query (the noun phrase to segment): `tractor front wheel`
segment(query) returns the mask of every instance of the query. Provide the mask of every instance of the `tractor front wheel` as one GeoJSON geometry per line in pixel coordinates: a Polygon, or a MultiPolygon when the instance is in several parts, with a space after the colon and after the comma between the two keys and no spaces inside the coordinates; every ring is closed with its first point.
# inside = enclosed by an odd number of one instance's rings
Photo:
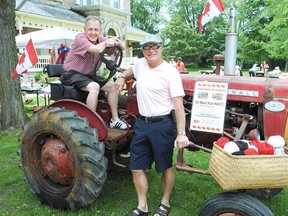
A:
{"type": "Polygon", "coordinates": [[[268,188],[264,189],[255,189],[247,190],[243,191],[250,195],[253,196],[261,197],[264,198],[268,199],[273,197],[279,194],[283,189],[284,188],[273,188],[271,189],[268,188]]]}
{"type": "Polygon", "coordinates": [[[55,208],[76,210],[87,206],[93,202],[99,195],[106,180],[107,160],[104,156],[105,147],[103,143],[98,141],[98,131],[90,127],[87,119],[79,117],[76,112],[56,107],[49,107],[39,111],[32,116],[30,121],[26,124],[20,137],[21,146],[20,146],[22,165],[25,176],[31,187],[33,192],[38,196],[41,202],[49,205],[55,208]]]}
{"type": "Polygon", "coordinates": [[[219,216],[223,215],[228,216],[228,215],[239,216],[264,216],[262,215],[269,216],[273,216],[272,212],[260,201],[247,194],[238,192],[225,192],[217,195],[205,202],[200,211],[200,216],[219,216]]]}

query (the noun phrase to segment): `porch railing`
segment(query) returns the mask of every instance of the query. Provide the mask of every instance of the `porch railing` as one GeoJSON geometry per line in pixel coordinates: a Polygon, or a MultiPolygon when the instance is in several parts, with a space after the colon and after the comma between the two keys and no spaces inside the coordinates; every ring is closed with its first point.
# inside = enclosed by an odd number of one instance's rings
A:
{"type": "MultiPolygon", "coordinates": [[[[50,56],[48,55],[38,55],[38,62],[37,64],[33,66],[29,69],[28,70],[29,73],[42,72],[44,67],[48,64],[50,64],[50,56]]],[[[126,68],[130,67],[131,65],[135,64],[135,62],[139,59],[136,57],[123,57],[121,67],[126,68]]]]}
{"type": "Polygon", "coordinates": [[[50,56],[48,55],[38,55],[38,63],[30,68],[29,70],[28,68],[28,72],[34,73],[37,72],[42,72],[44,67],[48,64],[50,63],[50,56]]]}

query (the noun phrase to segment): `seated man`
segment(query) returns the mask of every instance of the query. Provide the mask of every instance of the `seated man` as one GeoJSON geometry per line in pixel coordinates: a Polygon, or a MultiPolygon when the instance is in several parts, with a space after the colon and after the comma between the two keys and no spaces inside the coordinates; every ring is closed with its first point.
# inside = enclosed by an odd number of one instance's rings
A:
{"type": "Polygon", "coordinates": [[[268,73],[268,76],[271,77],[277,78],[281,75],[281,71],[279,66],[276,66],[274,70],[268,73]]]}
{"type": "Polygon", "coordinates": [[[113,128],[123,129],[127,129],[127,125],[119,119],[118,114],[117,108],[118,102],[118,96],[119,92],[114,86],[112,82],[108,82],[103,86],[99,84],[92,80],[92,75],[95,63],[100,53],[107,47],[113,47],[118,44],[124,51],[125,47],[118,38],[110,38],[108,39],[101,36],[102,28],[101,23],[98,18],[89,15],[86,19],[84,29],[84,33],[80,33],[76,35],[76,36],[68,57],[63,66],[64,72],[60,80],[64,85],[72,85],[84,91],[88,92],[86,103],[92,110],[96,110],[98,101],[98,96],[100,89],[108,93],[108,102],[111,108],[112,118],[110,122],[110,127],[113,128]]]}

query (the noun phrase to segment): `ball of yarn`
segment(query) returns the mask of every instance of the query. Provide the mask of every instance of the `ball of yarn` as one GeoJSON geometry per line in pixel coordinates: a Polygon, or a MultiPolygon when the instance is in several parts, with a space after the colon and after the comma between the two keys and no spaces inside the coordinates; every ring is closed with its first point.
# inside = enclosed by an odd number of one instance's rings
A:
{"type": "Polygon", "coordinates": [[[276,147],[281,147],[285,145],[285,141],[283,137],[279,135],[275,135],[277,136],[270,136],[267,141],[267,143],[271,145],[275,148],[276,147]]]}
{"type": "Polygon", "coordinates": [[[232,153],[240,151],[240,150],[238,146],[235,142],[231,141],[230,141],[225,144],[223,149],[229,153],[232,154],[232,153]]]}
{"type": "Polygon", "coordinates": [[[247,155],[258,155],[259,154],[257,150],[253,148],[249,147],[251,148],[249,148],[245,150],[244,149],[244,154],[247,155]]]}
{"type": "Polygon", "coordinates": [[[222,148],[224,148],[225,144],[230,141],[227,137],[220,137],[216,142],[216,144],[222,148]]]}
{"type": "Polygon", "coordinates": [[[241,152],[244,152],[245,149],[249,148],[250,145],[248,141],[242,140],[238,140],[240,141],[236,141],[236,143],[239,148],[241,152]]]}
{"type": "Polygon", "coordinates": [[[248,148],[254,149],[258,154],[259,152],[258,148],[254,145],[249,145],[251,146],[248,148]]]}

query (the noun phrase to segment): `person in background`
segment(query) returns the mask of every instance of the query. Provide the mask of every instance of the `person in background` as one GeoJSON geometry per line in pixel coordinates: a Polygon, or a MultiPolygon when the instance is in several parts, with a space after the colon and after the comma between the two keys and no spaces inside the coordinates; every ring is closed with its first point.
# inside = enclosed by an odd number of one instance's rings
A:
{"type": "Polygon", "coordinates": [[[276,66],[273,71],[269,72],[268,76],[269,74],[269,77],[279,77],[279,76],[281,73],[280,67],[278,66],[276,66]]]}
{"type": "Polygon", "coordinates": [[[264,76],[266,76],[268,72],[269,68],[269,64],[268,63],[267,64],[265,60],[263,63],[262,70],[264,74],[264,76]]]}
{"type": "MultiPolygon", "coordinates": [[[[27,98],[27,92],[22,90],[21,89],[21,93],[26,104],[28,104],[32,102],[34,100],[31,98],[27,98]]],[[[20,76],[20,88],[23,84],[23,82],[24,78],[22,74],[20,76]]]]}
{"type": "Polygon", "coordinates": [[[183,148],[190,144],[185,132],[185,113],[183,103],[184,92],[180,75],[172,65],[162,59],[162,42],[160,38],[154,35],[151,35],[144,38],[140,43],[144,58],[136,62],[135,65],[126,70],[118,78],[115,83],[115,87],[119,90],[123,88],[125,81],[134,78],[137,80],[137,101],[140,115],[134,126],[135,135],[130,145],[130,158],[129,167],[132,172],[134,185],[137,193],[138,201],[137,207],[126,215],[131,216],[148,215],[149,210],[147,202],[148,182],[145,170],[150,169],[154,161],[156,171],[162,173],[162,186],[163,192],[160,204],[154,215],[160,216],[164,216],[169,214],[171,208],[170,203],[170,197],[174,184],[174,174],[172,164],[174,147],[183,148]]]}
{"type": "Polygon", "coordinates": [[[186,71],[185,65],[184,62],[183,63],[181,56],[180,58],[179,56],[178,61],[176,65],[176,69],[177,69],[179,73],[186,71]]]}
{"type": "Polygon", "coordinates": [[[252,68],[249,69],[249,76],[252,77],[250,76],[255,76],[258,69],[258,63],[256,62],[257,63],[253,64],[252,68]]]}
{"type": "Polygon", "coordinates": [[[235,68],[235,76],[243,76],[243,74],[240,66],[238,65],[236,65],[235,68]]]}
{"type": "Polygon", "coordinates": [[[175,67],[176,67],[176,60],[175,62],[174,58],[171,58],[170,62],[169,63],[175,67]]]}
{"type": "MultiPolygon", "coordinates": [[[[63,66],[64,72],[60,79],[61,82],[65,85],[71,85],[89,93],[85,103],[94,111],[96,111],[100,89],[108,93],[108,102],[111,108],[112,118],[110,122],[110,128],[127,129],[127,124],[118,118],[118,112],[117,108],[119,91],[114,86],[113,82],[110,81],[103,85],[96,82],[92,79],[92,74],[94,71],[94,65],[100,53],[107,47],[113,47],[116,45],[120,46],[124,51],[125,47],[120,40],[115,37],[107,39],[107,38],[101,36],[102,28],[100,20],[96,17],[92,16],[88,16],[85,21],[84,32],[76,35],[69,56],[63,66]]],[[[110,49],[108,55],[113,55],[115,49],[110,49]]],[[[101,65],[99,64],[97,69],[99,69],[101,65]]]]}
{"type": "Polygon", "coordinates": [[[56,62],[56,58],[55,49],[53,46],[53,48],[49,50],[50,58],[49,64],[55,64],[56,62]]]}
{"type": "Polygon", "coordinates": [[[58,49],[58,57],[56,61],[56,64],[64,64],[66,58],[70,50],[65,44],[60,44],[60,47],[58,49]]]}

